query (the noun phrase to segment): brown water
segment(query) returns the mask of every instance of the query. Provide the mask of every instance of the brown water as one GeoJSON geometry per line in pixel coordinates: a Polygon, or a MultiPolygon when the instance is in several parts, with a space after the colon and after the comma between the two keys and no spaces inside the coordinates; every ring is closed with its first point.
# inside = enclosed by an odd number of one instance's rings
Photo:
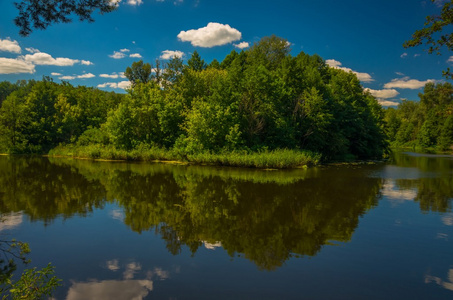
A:
{"type": "Polygon", "coordinates": [[[297,170],[274,171],[157,164],[138,164],[21,157],[0,157],[0,208],[4,221],[0,226],[0,233],[30,243],[32,266],[42,267],[51,261],[64,284],[55,292],[56,299],[347,299],[453,299],[453,159],[449,156],[426,156],[409,153],[396,155],[391,162],[372,165],[334,166],[297,170]]]}

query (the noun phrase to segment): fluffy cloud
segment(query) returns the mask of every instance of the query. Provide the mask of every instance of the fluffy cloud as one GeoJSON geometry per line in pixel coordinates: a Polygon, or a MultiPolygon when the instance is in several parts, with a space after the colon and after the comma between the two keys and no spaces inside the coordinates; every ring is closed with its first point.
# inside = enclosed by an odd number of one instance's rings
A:
{"type": "Polygon", "coordinates": [[[125,89],[130,88],[131,84],[130,81],[126,80],[128,81],[122,81],[117,83],[113,82],[109,82],[102,84],[100,84],[96,87],[100,88],[104,88],[107,87],[119,89],[125,89]]]}
{"type": "Polygon", "coordinates": [[[0,51],[10,52],[15,53],[21,53],[21,48],[16,40],[13,41],[8,38],[3,40],[1,38],[0,41],[0,51]]]}
{"type": "Polygon", "coordinates": [[[180,51],[164,50],[161,55],[160,58],[164,60],[166,60],[170,59],[174,57],[182,58],[184,56],[184,52],[180,51]]]}
{"type": "Polygon", "coordinates": [[[130,54],[129,57],[134,58],[142,58],[142,56],[138,53],[132,53],[134,54],[130,54]]]}
{"type": "Polygon", "coordinates": [[[26,73],[30,73],[30,74],[35,72],[35,67],[32,63],[19,59],[4,58],[0,57],[0,74],[13,74],[26,73]]]}
{"type": "Polygon", "coordinates": [[[100,74],[99,77],[105,78],[109,78],[116,79],[120,77],[120,75],[116,73],[111,73],[113,74],[100,74]]]}
{"type": "Polygon", "coordinates": [[[336,69],[340,69],[347,72],[351,72],[355,74],[360,81],[365,82],[371,82],[375,80],[367,73],[363,73],[355,71],[349,68],[343,67],[342,66],[341,62],[337,61],[333,59],[329,59],[327,60],[326,61],[326,65],[327,64],[331,67],[336,69]]]}
{"type": "Polygon", "coordinates": [[[368,88],[364,90],[367,91],[375,97],[381,99],[387,99],[396,97],[399,93],[397,90],[393,89],[374,90],[368,88]]]}
{"type": "Polygon", "coordinates": [[[241,39],[242,35],[238,30],[231,27],[227,24],[226,25],[217,23],[210,22],[207,26],[202,28],[185,31],[181,31],[178,35],[178,39],[184,42],[188,41],[194,46],[204,47],[209,48],[216,46],[224,45],[241,39]]]}
{"type": "Polygon", "coordinates": [[[242,42],[238,44],[233,44],[236,48],[240,49],[244,49],[249,47],[250,46],[248,42],[242,42]]]}
{"type": "Polygon", "coordinates": [[[404,53],[399,56],[402,58],[404,58],[408,56],[408,54],[406,53],[404,53]]]}
{"type": "Polygon", "coordinates": [[[66,66],[72,66],[75,64],[80,62],[80,61],[76,59],[64,58],[58,57],[60,58],[54,58],[50,55],[46,53],[40,52],[39,52],[32,54],[28,54],[23,57],[26,62],[29,62],[34,64],[35,65],[45,65],[66,66]]]}
{"type": "Polygon", "coordinates": [[[121,59],[125,57],[127,55],[122,52],[118,51],[114,51],[114,53],[108,56],[115,59],[121,59]]]}
{"type": "MultiPolygon", "coordinates": [[[[77,75],[62,76],[58,78],[61,80],[65,80],[82,79],[87,79],[91,78],[96,77],[94,74],[90,73],[85,73],[87,74],[77,75]]],[[[54,73],[57,74],[59,73],[54,73]]]]}
{"type": "Polygon", "coordinates": [[[449,63],[453,63],[453,56],[450,56],[448,60],[446,61],[449,63]]]}
{"type": "Polygon", "coordinates": [[[143,4],[143,0],[128,0],[127,3],[129,5],[133,6],[137,6],[143,4]]]}
{"type": "Polygon", "coordinates": [[[80,63],[83,65],[92,65],[94,64],[90,61],[85,60],[81,60],[80,63]]]}
{"type": "Polygon", "coordinates": [[[398,102],[392,101],[387,100],[377,99],[378,103],[382,106],[388,107],[389,106],[398,106],[399,104],[398,102]]]}
{"type": "Polygon", "coordinates": [[[32,47],[24,48],[27,49],[25,50],[31,53],[36,53],[41,52],[37,49],[32,47]]]}
{"type": "Polygon", "coordinates": [[[53,76],[61,76],[62,74],[61,73],[53,72],[50,74],[53,76]]]}
{"type": "Polygon", "coordinates": [[[415,79],[411,79],[408,77],[402,77],[404,78],[399,78],[391,80],[391,82],[385,84],[383,88],[390,89],[394,88],[407,89],[418,89],[425,86],[426,83],[431,82],[435,82],[435,80],[431,79],[429,79],[425,81],[420,81],[415,79]]]}

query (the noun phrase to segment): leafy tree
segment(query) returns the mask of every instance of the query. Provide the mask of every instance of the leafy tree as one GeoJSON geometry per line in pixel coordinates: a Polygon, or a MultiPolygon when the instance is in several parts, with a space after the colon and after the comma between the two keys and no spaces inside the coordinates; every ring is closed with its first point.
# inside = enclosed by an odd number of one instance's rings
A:
{"type": "MultiPolygon", "coordinates": [[[[425,27],[422,29],[416,30],[411,39],[402,45],[406,48],[418,46],[424,44],[428,45],[428,53],[430,54],[435,53],[439,55],[442,48],[446,47],[448,51],[453,51],[453,33],[445,27],[447,27],[453,23],[453,0],[448,0],[443,3],[440,15],[430,16],[426,17],[425,27]]],[[[453,75],[448,67],[447,71],[443,71],[443,75],[448,78],[453,79],[453,75]]],[[[437,0],[431,0],[431,2],[441,2],[437,0]]]]}
{"type": "Polygon", "coordinates": [[[78,17],[80,21],[94,22],[92,14],[97,9],[101,14],[111,12],[116,9],[116,4],[120,1],[102,0],[92,0],[88,1],[84,0],[61,0],[53,1],[31,0],[23,0],[15,3],[16,8],[19,10],[18,16],[14,20],[15,25],[19,27],[19,33],[23,36],[27,36],[35,29],[44,30],[53,23],[68,23],[72,21],[69,15],[74,14],[78,17]]]}
{"type": "Polygon", "coordinates": [[[194,51],[190,59],[188,60],[187,65],[189,69],[196,71],[201,71],[205,69],[206,69],[207,65],[201,58],[201,57],[197,51],[194,51]]]}
{"type": "Polygon", "coordinates": [[[132,84],[134,86],[139,83],[147,83],[151,78],[152,68],[150,64],[148,63],[143,63],[143,59],[139,61],[133,63],[131,67],[127,67],[125,72],[124,73],[124,74],[129,80],[132,84]]]}

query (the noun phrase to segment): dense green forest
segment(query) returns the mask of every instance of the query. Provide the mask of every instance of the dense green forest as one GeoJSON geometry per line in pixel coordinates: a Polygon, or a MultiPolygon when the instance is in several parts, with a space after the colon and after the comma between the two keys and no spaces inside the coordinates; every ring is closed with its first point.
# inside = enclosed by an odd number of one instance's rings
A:
{"type": "MultiPolygon", "coordinates": [[[[125,74],[133,84],[125,95],[81,86],[75,87],[64,81],[60,85],[45,77],[42,81],[23,81],[13,84],[6,82],[0,82],[0,151],[10,153],[46,153],[56,147],[60,149],[87,149],[88,157],[103,157],[99,154],[93,154],[93,149],[110,149],[110,152],[160,149],[180,159],[186,159],[194,154],[259,153],[289,149],[295,153],[306,151],[321,154],[324,160],[351,158],[381,158],[387,146],[384,116],[388,124],[387,132],[391,142],[406,122],[401,115],[402,108],[385,112],[374,97],[365,92],[355,74],[330,67],[317,55],[310,56],[302,52],[295,57],[290,55],[289,43],[283,39],[273,36],[264,38],[246,51],[233,51],[220,62],[213,60],[208,66],[196,51],[186,63],[177,56],[165,63],[157,61],[154,67],[140,61],[127,68],[125,74]]],[[[424,88],[437,93],[448,84],[424,88]]],[[[435,105],[423,98],[420,105],[435,105]]],[[[423,131],[438,136],[426,125],[423,131]]],[[[448,122],[441,122],[452,128],[451,114],[448,122]]],[[[401,106],[417,105],[404,102],[401,106]]],[[[437,99],[435,94],[425,99],[437,99]]]]}
{"type": "Polygon", "coordinates": [[[423,93],[419,93],[420,101],[403,101],[396,109],[392,108],[387,109],[385,117],[388,139],[393,147],[431,148],[442,151],[452,151],[453,141],[453,86],[449,83],[426,83],[423,93]]]}

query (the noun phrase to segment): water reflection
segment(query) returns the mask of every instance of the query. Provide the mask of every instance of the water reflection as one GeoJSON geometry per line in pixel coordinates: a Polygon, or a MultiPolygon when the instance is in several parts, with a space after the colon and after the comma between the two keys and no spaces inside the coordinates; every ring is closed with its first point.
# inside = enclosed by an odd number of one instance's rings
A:
{"type": "Polygon", "coordinates": [[[447,277],[444,281],[442,278],[434,276],[428,275],[425,276],[425,283],[431,283],[433,282],[447,290],[453,291],[453,269],[449,269],[447,277]]]}
{"type": "Polygon", "coordinates": [[[272,172],[208,167],[113,163],[100,163],[83,161],[55,159],[0,157],[0,182],[5,190],[0,199],[0,211],[22,211],[32,220],[42,220],[48,223],[58,216],[86,215],[107,202],[116,202],[122,209],[110,211],[111,218],[124,221],[135,232],[153,231],[159,234],[165,242],[169,252],[176,255],[186,246],[194,255],[200,247],[211,249],[222,246],[231,256],[239,254],[254,262],[261,269],[274,270],[295,254],[313,256],[326,244],[349,241],[358,224],[359,217],[376,205],[382,188],[383,179],[366,176],[377,167],[369,166],[338,169],[334,167],[323,170],[317,169],[272,172]]]}
{"type": "Polygon", "coordinates": [[[413,199],[419,203],[422,211],[448,212],[452,212],[453,186],[453,156],[447,156],[423,155],[411,153],[394,153],[392,163],[398,166],[398,171],[396,175],[391,172],[385,175],[391,178],[393,177],[395,187],[402,193],[409,193],[411,198],[413,193],[416,193],[413,199]],[[399,176],[403,170],[417,170],[417,177],[405,176],[399,176]]]}

